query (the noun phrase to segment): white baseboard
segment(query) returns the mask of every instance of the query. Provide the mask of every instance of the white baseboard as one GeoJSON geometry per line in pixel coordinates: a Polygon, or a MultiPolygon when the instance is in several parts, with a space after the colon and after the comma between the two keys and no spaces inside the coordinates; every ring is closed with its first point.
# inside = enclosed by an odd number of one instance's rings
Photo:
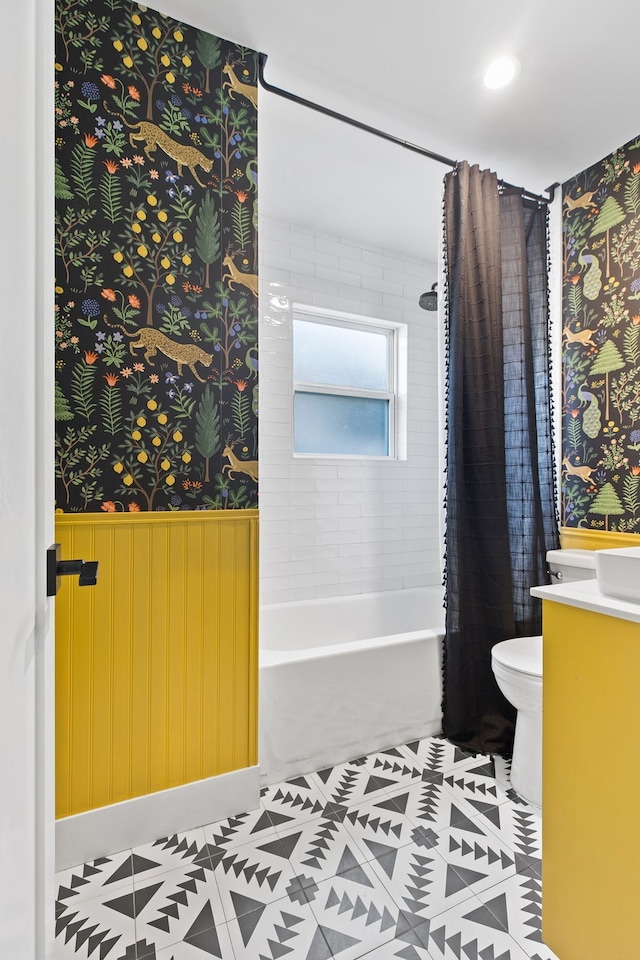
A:
{"type": "Polygon", "coordinates": [[[195,782],[88,811],[57,820],[55,829],[56,849],[56,872],[75,866],[167,836],[199,827],[236,814],[249,811],[259,806],[259,766],[253,766],[195,782]]]}

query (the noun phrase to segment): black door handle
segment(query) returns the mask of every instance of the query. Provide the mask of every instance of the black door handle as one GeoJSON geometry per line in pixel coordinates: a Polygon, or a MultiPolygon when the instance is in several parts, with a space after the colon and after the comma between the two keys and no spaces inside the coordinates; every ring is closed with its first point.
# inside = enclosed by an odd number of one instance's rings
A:
{"type": "Polygon", "coordinates": [[[96,585],[97,579],[98,561],[68,560],[60,560],[60,544],[55,543],[47,551],[47,596],[55,596],[59,589],[61,576],[79,576],[78,585],[83,586],[96,585]]]}

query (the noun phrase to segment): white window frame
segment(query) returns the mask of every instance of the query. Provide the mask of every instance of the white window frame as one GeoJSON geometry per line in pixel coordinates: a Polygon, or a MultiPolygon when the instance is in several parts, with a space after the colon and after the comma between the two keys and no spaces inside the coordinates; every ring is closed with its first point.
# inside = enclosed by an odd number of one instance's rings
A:
{"type": "Polygon", "coordinates": [[[388,380],[389,389],[385,391],[371,390],[320,383],[313,383],[296,380],[293,372],[291,406],[293,458],[371,460],[386,462],[393,460],[406,459],[406,380],[407,358],[407,329],[406,324],[295,303],[292,312],[294,325],[293,340],[292,367],[295,371],[295,319],[319,323],[325,326],[333,326],[370,332],[385,333],[387,338],[388,380]],[[294,403],[296,393],[312,393],[351,397],[380,399],[388,401],[388,454],[379,456],[366,454],[326,453],[297,453],[294,448],[294,403]]]}

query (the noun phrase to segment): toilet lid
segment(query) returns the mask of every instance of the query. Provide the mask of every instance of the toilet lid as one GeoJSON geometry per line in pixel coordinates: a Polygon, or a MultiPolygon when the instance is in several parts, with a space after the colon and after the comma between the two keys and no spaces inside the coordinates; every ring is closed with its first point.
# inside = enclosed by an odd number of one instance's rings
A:
{"type": "Polygon", "coordinates": [[[542,636],[534,636],[532,637],[513,638],[497,643],[492,649],[492,659],[509,669],[537,677],[542,677],[543,667],[542,642],[542,636]]]}

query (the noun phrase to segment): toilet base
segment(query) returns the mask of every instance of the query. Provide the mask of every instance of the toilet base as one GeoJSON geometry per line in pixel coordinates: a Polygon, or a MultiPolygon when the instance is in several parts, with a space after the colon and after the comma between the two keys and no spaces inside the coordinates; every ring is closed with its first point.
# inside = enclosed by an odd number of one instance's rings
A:
{"type": "Polygon", "coordinates": [[[515,728],[514,743],[510,778],[512,787],[521,799],[533,806],[541,808],[542,804],[542,711],[538,711],[525,713],[519,710],[517,716],[515,728]]]}

